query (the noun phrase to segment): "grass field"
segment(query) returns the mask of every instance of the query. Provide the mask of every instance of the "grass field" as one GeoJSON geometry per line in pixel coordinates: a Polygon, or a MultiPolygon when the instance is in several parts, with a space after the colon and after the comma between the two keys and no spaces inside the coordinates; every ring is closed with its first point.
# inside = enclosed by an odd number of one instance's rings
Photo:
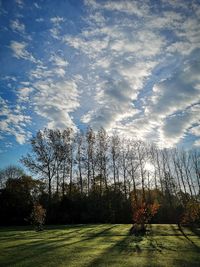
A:
{"type": "Polygon", "coordinates": [[[48,227],[42,232],[36,232],[27,227],[4,228],[0,228],[0,267],[12,266],[29,267],[52,266],[61,267],[59,266],[79,267],[86,266],[90,267],[103,266],[117,266],[121,267],[126,266],[160,266],[173,267],[178,266],[182,267],[187,266],[187,267],[200,266],[200,239],[198,234],[186,228],[181,232],[176,225],[150,225],[148,233],[143,237],[130,236],[129,232],[131,225],[78,225],[56,226],[48,227]]]}

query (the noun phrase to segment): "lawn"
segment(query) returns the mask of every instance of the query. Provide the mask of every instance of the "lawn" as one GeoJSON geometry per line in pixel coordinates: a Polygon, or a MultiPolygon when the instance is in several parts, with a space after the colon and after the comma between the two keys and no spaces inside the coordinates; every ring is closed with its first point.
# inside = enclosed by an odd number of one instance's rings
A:
{"type": "Polygon", "coordinates": [[[130,236],[129,232],[131,225],[107,224],[102,225],[77,225],[55,226],[48,227],[42,232],[36,232],[29,227],[0,228],[0,266],[4,267],[9,266],[20,266],[35,267],[46,266],[50,267],[54,266],[59,267],[64,266],[75,267],[89,266],[87,267],[106,266],[117,266],[121,267],[126,266],[159,266],[174,267],[178,266],[182,267],[187,266],[187,267],[200,266],[200,239],[197,232],[192,231],[186,228],[181,232],[176,225],[150,225],[148,233],[144,236],[130,236]]]}

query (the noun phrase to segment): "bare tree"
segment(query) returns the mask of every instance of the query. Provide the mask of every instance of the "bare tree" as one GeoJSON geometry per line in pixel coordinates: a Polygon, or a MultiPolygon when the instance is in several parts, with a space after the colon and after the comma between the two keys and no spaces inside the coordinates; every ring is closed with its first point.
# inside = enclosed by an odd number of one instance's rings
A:
{"type": "Polygon", "coordinates": [[[193,194],[196,199],[197,196],[196,190],[195,188],[192,175],[191,176],[192,168],[192,160],[191,153],[185,152],[187,151],[182,151],[182,158],[181,156],[183,164],[182,163],[183,167],[183,168],[188,185],[191,196],[193,196],[193,194]]]}
{"type": "Polygon", "coordinates": [[[200,154],[197,150],[193,150],[191,153],[192,160],[195,176],[196,174],[196,179],[198,187],[198,194],[200,194],[200,154]]]}
{"type": "Polygon", "coordinates": [[[95,186],[95,153],[94,149],[95,143],[95,134],[92,128],[88,128],[87,132],[86,133],[86,149],[87,157],[86,161],[87,167],[87,187],[88,195],[90,190],[91,184],[91,177],[95,186]]]}
{"type": "Polygon", "coordinates": [[[83,175],[82,177],[83,169],[83,161],[84,157],[83,142],[83,138],[82,134],[78,134],[76,137],[77,145],[77,153],[76,157],[78,168],[79,178],[81,194],[83,194],[83,175]]]}
{"type": "MultiPolygon", "coordinates": [[[[98,148],[98,156],[99,162],[100,178],[104,184],[104,185],[107,190],[107,164],[108,156],[107,158],[108,148],[108,137],[106,131],[102,128],[100,128],[97,134],[98,148]]],[[[102,189],[102,185],[101,183],[101,187],[102,189]]]]}
{"type": "Polygon", "coordinates": [[[39,131],[36,135],[36,136],[31,139],[32,151],[32,153],[22,157],[21,161],[29,170],[37,175],[40,175],[42,178],[47,179],[48,187],[49,200],[51,200],[52,192],[52,179],[55,177],[56,173],[56,158],[55,151],[52,146],[52,142],[50,136],[51,134],[51,130],[46,129],[43,131],[39,131]]]}
{"type": "Polygon", "coordinates": [[[119,150],[120,139],[119,138],[115,133],[111,138],[111,146],[110,144],[111,150],[111,157],[112,165],[113,175],[114,187],[116,191],[117,181],[116,183],[117,175],[117,161],[119,158],[120,151],[119,150]]]}
{"type": "Polygon", "coordinates": [[[147,160],[147,151],[144,143],[140,141],[140,143],[139,141],[136,149],[137,149],[139,163],[140,173],[142,188],[142,199],[144,203],[145,201],[145,172],[146,174],[145,164],[147,160]]]}
{"type": "Polygon", "coordinates": [[[129,152],[129,148],[130,147],[126,146],[126,140],[122,140],[121,151],[121,166],[122,170],[123,184],[125,199],[127,198],[127,184],[128,168],[128,162],[129,152]]]}
{"type": "Polygon", "coordinates": [[[132,180],[133,185],[134,199],[135,203],[136,201],[136,206],[138,201],[137,194],[137,189],[136,178],[137,172],[139,168],[139,163],[137,155],[136,146],[137,148],[138,143],[134,141],[131,142],[129,157],[130,157],[129,164],[129,173],[132,180]]]}

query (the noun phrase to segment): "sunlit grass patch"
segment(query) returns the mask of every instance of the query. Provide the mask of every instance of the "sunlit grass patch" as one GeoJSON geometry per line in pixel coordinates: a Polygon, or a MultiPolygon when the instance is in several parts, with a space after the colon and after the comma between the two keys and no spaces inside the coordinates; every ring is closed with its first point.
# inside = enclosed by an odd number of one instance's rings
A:
{"type": "Polygon", "coordinates": [[[200,256],[200,241],[199,236],[188,228],[183,228],[182,231],[175,225],[150,225],[145,236],[138,236],[130,235],[129,232],[131,225],[103,224],[105,225],[83,225],[51,226],[47,227],[43,232],[36,232],[28,227],[4,228],[0,228],[0,266],[16,266],[20,267],[27,266],[81,266],[86,266],[90,267],[97,266],[176,266],[193,266],[199,266],[200,256]]]}

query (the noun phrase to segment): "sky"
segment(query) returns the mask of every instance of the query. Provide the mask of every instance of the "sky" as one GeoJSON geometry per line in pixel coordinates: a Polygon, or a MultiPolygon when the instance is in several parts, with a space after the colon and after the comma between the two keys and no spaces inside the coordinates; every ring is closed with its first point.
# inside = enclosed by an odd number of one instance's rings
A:
{"type": "Polygon", "coordinates": [[[113,1],[93,0],[34,0],[0,0],[0,168],[12,164],[16,164],[21,156],[27,153],[30,149],[29,140],[37,131],[45,127],[63,129],[71,126],[75,131],[83,130],[90,126],[96,130],[100,127],[104,127],[109,133],[116,132],[123,136],[155,143],[160,147],[169,148],[179,146],[189,148],[200,148],[200,0],[117,0],[113,1]]]}

